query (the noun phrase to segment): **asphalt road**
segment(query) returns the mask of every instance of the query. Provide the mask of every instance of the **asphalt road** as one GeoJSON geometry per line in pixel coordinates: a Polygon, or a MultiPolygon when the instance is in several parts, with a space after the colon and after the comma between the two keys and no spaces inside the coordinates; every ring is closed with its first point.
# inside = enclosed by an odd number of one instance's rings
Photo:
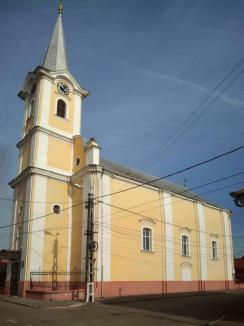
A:
{"type": "Polygon", "coordinates": [[[181,294],[175,295],[129,298],[123,298],[98,302],[92,305],[86,306],[80,306],[75,308],[54,306],[46,307],[33,308],[2,301],[0,303],[0,326],[17,325],[31,326],[48,325],[73,326],[80,325],[84,326],[99,325],[112,325],[141,326],[148,325],[152,326],[163,325],[177,326],[192,325],[220,325],[244,325],[244,291],[236,291],[228,293],[211,293],[202,295],[196,294],[181,294]]]}

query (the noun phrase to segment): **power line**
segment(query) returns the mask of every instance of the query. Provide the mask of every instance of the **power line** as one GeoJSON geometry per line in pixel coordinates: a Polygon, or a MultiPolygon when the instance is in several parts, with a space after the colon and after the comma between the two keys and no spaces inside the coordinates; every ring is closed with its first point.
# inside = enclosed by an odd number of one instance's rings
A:
{"type": "MultiPolygon", "coordinates": [[[[13,223],[6,225],[0,226],[0,229],[6,228],[17,225],[25,223],[31,221],[43,218],[56,214],[57,213],[51,212],[53,213],[50,213],[40,216],[30,219],[26,219],[20,222],[13,223]]],[[[86,203],[88,201],[83,201],[76,204],[63,209],[60,209],[60,212],[68,210],[77,206],[79,206],[86,203]]]]}
{"type": "MultiPolygon", "coordinates": [[[[216,91],[229,77],[238,66],[244,61],[244,56],[227,74],[215,87],[200,103],[190,114],[190,115],[186,117],[183,121],[173,132],[159,148],[157,151],[155,151],[151,158],[144,164],[143,169],[152,165],[154,161],[158,159],[161,156],[168,150],[169,146],[167,146],[163,151],[163,149],[170,141],[184,126],[194,115],[194,114],[198,112],[201,108],[210,98],[216,91]]],[[[188,127],[184,129],[182,133],[174,140],[168,145],[173,145],[195,122],[209,109],[226,90],[233,84],[235,80],[237,80],[244,71],[244,69],[242,69],[227,85],[220,93],[217,93],[217,95],[210,103],[192,122],[188,127]]]]}
{"type": "MultiPolygon", "coordinates": [[[[141,217],[148,218],[160,223],[174,226],[175,227],[182,228],[180,227],[185,227],[185,225],[180,225],[163,221],[159,220],[160,219],[153,218],[150,216],[145,215],[139,212],[132,211],[128,209],[120,207],[119,206],[110,204],[103,201],[102,201],[105,205],[113,207],[119,209],[123,211],[125,211],[131,214],[137,215],[141,217]]],[[[188,227],[190,230],[201,233],[212,234],[212,232],[202,231],[192,228],[188,227]]],[[[244,236],[233,236],[233,235],[229,237],[244,239],[244,236]]],[[[225,234],[218,234],[218,236],[228,237],[225,234]]],[[[221,189],[216,189],[219,190],[221,189]]]]}
{"type": "MultiPolygon", "coordinates": [[[[0,197],[0,200],[8,201],[25,203],[44,204],[52,204],[57,202],[60,204],[66,203],[70,203],[70,201],[57,201],[59,200],[51,201],[35,201],[23,200],[15,199],[0,197]]],[[[244,171],[242,171],[231,175],[217,179],[208,183],[201,185],[188,189],[185,190],[177,194],[183,194],[190,191],[215,183],[226,180],[227,179],[244,174],[244,171]]],[[[74,202],[80,203],[81,202],[77,200],[75,201],[71,201],[74,202]]]]}
{"type": "MultiPolygon", "coordinates": [[[[244,147],[244,145],[243,145],[226,152],[225,152],[219,155],[215,156],[211,158],[192,165],[188,167],[177,171],[158,178],[153,179],[153,180],[141,183],[138,185],[137,185],[130,187],[108,194],[103,195],[95,198],[93,199],[99,199],[110,196],[119,194],[120,193],[126,192],[126,191],[141,187],[145,185],[149,185],[157,181],[177,175],[183,172],[188,171],[192,169],[206,164],[223,157],[231,154],[238,151],[243,149],[244,147]]],[[[137,180],[131,179],[129,179],[135,181],[137,180]]]]}
{"type": "MultiPolygon", "coordinates": [[[[177,171],[169,174],[165,176],[157,178],[147,182],[141,183],[137,185],[123,189],[119,191],[108,194],[102,195],[103,196],[94,197],[94,200],[99,199],[117,194],[121,193],[150,184],[157,181],[173,176],[192,169],[203,165],[223,157],[231,154],[240,150],[244,148],[244,145],[243,145],[229,151],[200,162],[183,169],[177,171]]],[[[23,220],[22,222],[12,223],[7,225],[1,226],[0,225],[0,229],[13,226],[42,218],[56,214],[53,212],[48,214],[31,219],[23,220]]],[[[76,204],[60,210],[60,211],[64,211],[80,205],[85,203],[88,201],[83,201],[76,204]]]]}

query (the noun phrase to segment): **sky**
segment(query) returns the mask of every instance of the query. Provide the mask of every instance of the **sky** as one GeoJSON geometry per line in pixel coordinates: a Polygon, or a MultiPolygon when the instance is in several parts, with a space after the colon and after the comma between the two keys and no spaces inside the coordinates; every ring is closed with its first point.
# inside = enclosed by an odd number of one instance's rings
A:
{"type": "MultiPolygon", "coordinates": [[[[102,147],[101,155],[105,158],[139,169],[156,176],[163,176],[243,145],[244,99],[244,60],[240,62],[244,55],[244,2],[240,0],[102,0],[64,0],[63,20],[70,71],[83,87],[91,91],[91,95],[84,101],[81,134],[86,140],[94,136],[102,147]],[[197,120],[193,121],[197,115],[192,114],[200,104],[234,67],[236,67],[222,85],[200,109],[204,112],[197,120]],[[191,114],[190,127],[175,141],[171,136],[175,131],[191,114]],[[163,146],[170,137],[166,150],[163,146]]],[[[0,198],[12,199],[12,193],[7,183],[16,176],[18,159],[16,144],[20,139],[24,104],[17,96],[28,72],[34,70],[36,66],[41,65],[57,18],[57,0],[52,0],[0,0],[0,172],[0,198]]],[[[244,239],[236,238],[244,235],[244,209],[236,207],[229,193],[244,187],[244,174],[197,190],[206,199],[233,211],[232,224],[236,257],[244,254],[244,239]]],[[[177,175],[167,180],[183,185],[185,181],[190,189],[220,178],[244,171],[244,149],[213,162],[177,175]]],[[[11,218],[11,201],[0,200],[0,226],[9,223],[11,218]]],[[[0,248],[8,248],[8,240],[2,237],[7,231],[3,228],[0,232],[0,248]]]]}

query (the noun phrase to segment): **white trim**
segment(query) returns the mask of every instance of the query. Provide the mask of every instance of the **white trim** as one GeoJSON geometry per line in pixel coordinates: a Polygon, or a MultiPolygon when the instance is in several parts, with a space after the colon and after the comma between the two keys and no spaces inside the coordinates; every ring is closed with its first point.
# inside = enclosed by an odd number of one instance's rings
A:
{"type": "Polygon", "coordinates": [[[233,270],[233,261],[232,254],[233,250],[232,245],[231,230],[230,221],[229,223],[230,218],[228,214],[227,213],[223,211],[223,212],[224,230],[225,237],[224,237],[226,253],[226,257],[227,273],[227,279],[229,280],[233,280],[233,274],[232,276],[233,270]]]}
{"type": "MultiPolygon", "coordinates": [[[[71,246],[72,228],[72,210],[70,209],[68,209],[68,223],[67,228],[68,226],[67,233],[67,265],[66,269],[69,273],[70,270],[71,264],[71,246]]],[[[70,195],[70,190],[69,192],[68,200],[69,202],[69,206],[67,207],[71,207],[72,203],[72,197],[70,195]]]]}
{"type": "Polygon", "coordinates": [[[41,103],[41,107],[39,107],[39,115],[40,121],[39,125],[45,128],[49,129],[49,125],[48,120],[49,122],[50,108],[51,90],[52,86],[52,82],[46,79],[42,79],[42,89],[41,87],[42,94],[40,94],[40,95],[42,99],[41,103]]]}
{"type": "MultiPolygon", "coordinates": [[[[111,196],[103,197],[103,201],[101,204],[100,217],[98,221],[99,229],[100,231],[98,235],[100,243],[98,253],[98,274],[97,272],[98,281],[111,281],[111,266],[112,240],[111,229],[105,226],[111,225],[112,221],[112,210],[110,205],[111,203],[111,196]],[[102,227],[104,223],[105,227],[102,227]]],[[[111,193],[111,181],[110,176],[106,175],[101,175],[101,193],[102,195],[106,194],[111,193]]]]}
{"type": "Polygon", "coordinates": [[[49,137],[47,134],[43,133],[38,133],[37,136],[38,140],[37,141],[37,152],[35,165],[36,167],[45,168],[43,169],[47,168],[47,163],[48,147],[49,137]]]}
{"type": "Polygon", "coordinates": [[[180,250],[182,258],[183,257],[190,257],[191,255],[191,240],[189,234],[185,232],[181,232],[180,250]],[[187,241],[188,248],[187,249],[187,254],[185,255],[184,256],[182,248],[183,242],[183,236],[187,237],[188,240],[187,241]]]}
{"type": "Polygon", "coordinates": [[[67,120],[69,120],[70,112],[70,108],[66,98],[61,97],[59,94],[58,95],[55,100],[55,110],[54,117],[57,118],[61,118],[63,120],[69,121],[67,120]],[[62,100],[65,104],[66,105],[65,108],[65,117],[58,116],[57,114],[57,110],[58,106],[57,105],[59,100],[62,100]]]}
{"type": "MultiPolygon", "coordinates": [[[[28,266],[30,259],[29,252],[30,254],[29,246],[31,235],[31,234],[27,233],[31,231],[31,222],[26,222],[24,223],[23,224],[23,235],[22,240],[21,257],[21,261],[24,260],[24,267],[20,272],[20,279],[21,281],[29,278],[29,270],[28,266]]],[[[33,207],[30,202],[32,199],[33,179],[32,177],[28,177],[26,184],[25,200],[24,211],[23,213],[24,219],[31,218],[32,218],[31,213],[31,208],[33,207]]]]}
{"type": "Polygon", "coordinates": [[[181,280],[184,281],[191,281],[192,279],[192,270],[190,266],[189,265],[187,266],[186,264],[182,264],[181,269],[181,280]]]}
{"type": "MultiPolygon", "coordinates": [[[[42,270],[43,266],[44,232],[38,230],[44,230],[45,224],[45,218],[40,218],[32,221],[32,228],[30,236],[31,240],[30,247],[30,256],[29,273],[33,270],[42,270]],[[35,231],[39,231],[36,233],[35,235],[35,231]]],[[[47,198],[46,199],[47,185],[47,178],[45,177],[36,175],[34,178],[33,201],[33,213],[31,217],[33,219],[37,217],[44,216],[46,213],[46,204],[44,203],[40,204],[40,202],[46,202],[47,198]]]]}
{"type": "Polygon", "coordinates": [[[168,192],[163,191],[163,202],[165,221],[165,238],[166,258],[165,256],[166,264],[166,273],[165,277],[166,281],[171,281],[175,280],[174,263],[174,242],[172,241],[173,237],[173,215],[171,199],[171,194],[168,192]]]}
{"type": "Polygon", "coordinates": [[[148,253],[154,253],[154,231],[153,227],[152,227],[147,224],[143,224],[142,226],[141,224],[141,252],[148,253]],[[151,241],[150,245],[152,247],[148,249],[150,250],[145,250],[144,247],[144,233],[143,231],[145,228],[151,230],[151,241]]]}
{"type": "Polygon", "coordinates": [[[197,203],[197,211],[199,230],[199,250],[200,258],[201,276],[201,280],[208,280],[208,276],[207,259],[206,240],[205,225],[205,220],[204,207],[202,203],[198,202],[197,203]]]}
{"type": "Polygon", "coordinates": [[[211,239],[211,253],[210,255],[212,260],[218,260],[218,241],[215,237],[214,239],[211,239]],[[213,253],[213,249],[214,249],[213,245],[214,241],[216,244],[216,257],[214,257],[213,253]]]}
{"type": "Polygon", "coordinates": [[[73,135],[80,135],[81,124],[82,106],[82,102],[80,96],[74,94],[74,104],[73,121],[73,135]]]}

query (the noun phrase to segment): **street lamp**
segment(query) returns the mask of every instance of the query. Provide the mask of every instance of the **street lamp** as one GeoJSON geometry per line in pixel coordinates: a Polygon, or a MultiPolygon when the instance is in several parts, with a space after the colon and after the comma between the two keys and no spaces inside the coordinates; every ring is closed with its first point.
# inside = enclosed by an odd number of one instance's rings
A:
{"type": "Polygon", "coordinates": [[[239,191],[233,192],[230,193],[230,196],[234,198],[234,203],[235,201],[236,206],[240,207],[244,207],[244,188],[240,189],[239,191]]]}

